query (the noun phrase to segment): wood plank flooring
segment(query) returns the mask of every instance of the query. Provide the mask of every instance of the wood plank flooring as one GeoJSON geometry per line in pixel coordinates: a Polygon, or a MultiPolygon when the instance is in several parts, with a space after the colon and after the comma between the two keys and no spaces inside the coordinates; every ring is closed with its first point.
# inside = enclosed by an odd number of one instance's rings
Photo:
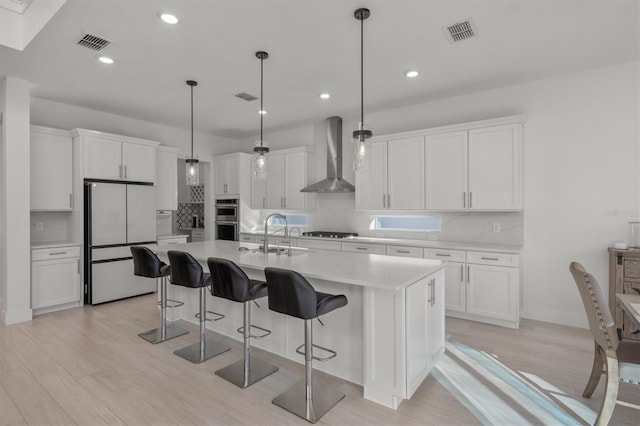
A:
{"type": "MultiPolygon", "coordinates": [[[[191,324],[182,324],[195,332],[157,345],[151,345],[136,335],[140,332],[156,327],[159,321],[154,294],[93,307],[78,308],[39,316],[31,322],[8,326],[0,325],[0,425],[120,425],[217,424],[250,425],[284,425],[308,423],[272,404],[271,400],[303,376],[303,365],[255,349],[253,354],[279,367],[280,371],[245,390],[235,387],[214,374],[216,370],[242,358],[241,342],[220,336],[212,336],[232,347],[230,351],[197,366],[172,354],[174,350],[197,340],[197,328],[191,324]]],[[[347,396],[317,423],[328,425],[428,425],[509,424],[565,424],[568,419],[580,424],[591,422],[604,393],[601,383],[590,401],[580,397],[591,368],[593,346],[587,330],[524,320],[519,331],[467,321],[447,318],[448,347],[446,360],[425,381],[411,400],[403,402],[399,410],[394,411],[363,399],[361,387],[322,373],[315,373],[315,380],[340,388],[347,396]],[[457,373],[462,383],[450,378],[457,373]]],[[[640,425],[640,411],[617,405],[611,425],[640,425]]],[[[623,384],[620,394],[624,400],[640,405],[640,390],[623,384]]]]}

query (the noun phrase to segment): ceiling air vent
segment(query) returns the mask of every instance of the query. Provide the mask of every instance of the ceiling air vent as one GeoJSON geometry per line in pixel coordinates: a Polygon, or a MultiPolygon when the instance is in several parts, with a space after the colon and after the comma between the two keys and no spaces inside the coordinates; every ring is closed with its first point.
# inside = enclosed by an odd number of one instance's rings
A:
{"type": "Polygon", "coordinates": [[[475,37],[477,33],[474,23],[470,18],[462,22],[459,22],[449,26],[443,27],[443,30],[449,42],[453,43],[465,40],[471,38],[475,37]]]}
{"type": "Polygon", "coordinates": [[[98,52],[102,51],[106,47],[112,42],[105,39],[95,35],[91,34],[86,34],[76,43],[79,45],[98,52]]]}
{"type": "Polygon", "coordinates": [[[244,92],[243,92],[233,95],[236,97],[244,100],[249,102],[257,100],[258,98],[254,96],[244,92]]]}

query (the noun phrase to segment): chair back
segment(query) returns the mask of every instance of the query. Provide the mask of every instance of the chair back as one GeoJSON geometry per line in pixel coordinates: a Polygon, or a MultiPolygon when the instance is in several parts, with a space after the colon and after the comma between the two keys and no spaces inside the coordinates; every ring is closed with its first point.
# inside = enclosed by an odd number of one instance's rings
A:
{"type": "Polygon", "coordinates": [[[314,319],[317,315],[317,295],[314,289],[308,281],[301,275],[295,271],[270,267],[265,269],[265,273],[267,286],[269,309],[288,315],[304,319],[314,319]]]}
{"type": "Polygon", "coordinates": [[[573,261],[570,265],[570,271],[575,281],[582,300],[587,316],[591,332],[596,343],[606,351],[609,350],[615,351],[618,346],[618,341],[617,332],[615,328],[615,322],[605,301],[599,285],[595,277],[586,271],[580,263],[573,261]]]}
{"type": "Polygon", "coordinates": [[[195,288],[204,287],[204,274],[203,269],[199,262],[188,253],[186,252],[172,250],[167,252],[171,268],[170,281],[172,284],[195,288]]]}
{"type": "Polygon", "coordinates": [[[130,249],[132,254],[134,265],[134,275],[151,278],[157,278],[163,276],[166,272],[166,264],[160,260],[154,252],[148,248],[143,246],[131,246],[130,249]]]}
{"type": "Polygon", "coordinates": [[[234,301],[243,303],[249,299],[250,291],[250,281],[247,275],[233,262],[227,259],[211,257],[207,261],[212,281],[212,286],[211,291],[214,296],[225,298],[234,301]]]}

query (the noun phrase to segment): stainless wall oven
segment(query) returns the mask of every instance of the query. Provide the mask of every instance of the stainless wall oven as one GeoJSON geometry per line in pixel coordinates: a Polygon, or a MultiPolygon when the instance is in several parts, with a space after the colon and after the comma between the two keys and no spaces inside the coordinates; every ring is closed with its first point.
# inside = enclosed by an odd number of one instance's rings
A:
{"type": "Polygon", "coordinates": [[[216,239],[222,240],[239,241],[239,199],[217,199],[215,206],[215,215],[216,239]]]}

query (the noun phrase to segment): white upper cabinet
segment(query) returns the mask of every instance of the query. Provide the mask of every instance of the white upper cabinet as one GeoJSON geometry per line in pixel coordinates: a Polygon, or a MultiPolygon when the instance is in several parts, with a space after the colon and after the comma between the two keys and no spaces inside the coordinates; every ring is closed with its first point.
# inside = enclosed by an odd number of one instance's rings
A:
{"type": "Polygon", "coordinates": [[[314,208],[314,195],[300,192],[300,190],[312,183],[314,178],[313,154],[307,152],[306,148],[295,148],[270,152],[267,163],[267,178],[263,180],[251,177],[251,209],[292,210],[304,210],[314,208]]]}
{"type": "Polygon", "coordinates": [[[240,191],[240,160],[236,157],[225,157],[225,158],[214,160],[215,176],[215,195],[238,195],[240,191]]]}
{"type": "Polygon", "coordinates": [[[156,172],[156,149],[159,143],[145,140],[81,129],[75,129],[72,133],[80,143],[83,152],[84,178],[137,182],[155,182],[156,172]]]}
{"type": "Polygon", "coordinates": [[[454,210],[466,208],[467,190],[467,142],[468,132],[464,131],[427,136],[425,140],[425,160],[426,168],[425,172],[426,186],[426,208],[436,210],[454,210]]]}
{"type": "Polygon", "coordinates": [[[381,209],[404,210],[417,210],[424,209],[424,138],[420,136],[409,138],[399,139],[386,142],[373,142],[370,146],[370,170],[356,172],[356,210],[376,210],[381,209]]]}
{"type": "Polygon", "coordinates": [[[177,210],[178,206],[178,172],[177,161],[178,149],[163,147],[158,147],[156,155],[156,210],[177,210]]]}
{"type": "Polygon", "coordinates": [[[494,126],[469,131],[468,151],[469,159],[469,208],[475,210],[516,210],[521,208],[521,124],[494,126]]]}
{"type": "Polygon", "coordinates": [[[31,130],[30,168],[30,188],[31,210],[56,210],[61,211],[73,209],[72,159],[72,138],[69,132],[55,129],[51,129],[32,125],[31,130]]]}

